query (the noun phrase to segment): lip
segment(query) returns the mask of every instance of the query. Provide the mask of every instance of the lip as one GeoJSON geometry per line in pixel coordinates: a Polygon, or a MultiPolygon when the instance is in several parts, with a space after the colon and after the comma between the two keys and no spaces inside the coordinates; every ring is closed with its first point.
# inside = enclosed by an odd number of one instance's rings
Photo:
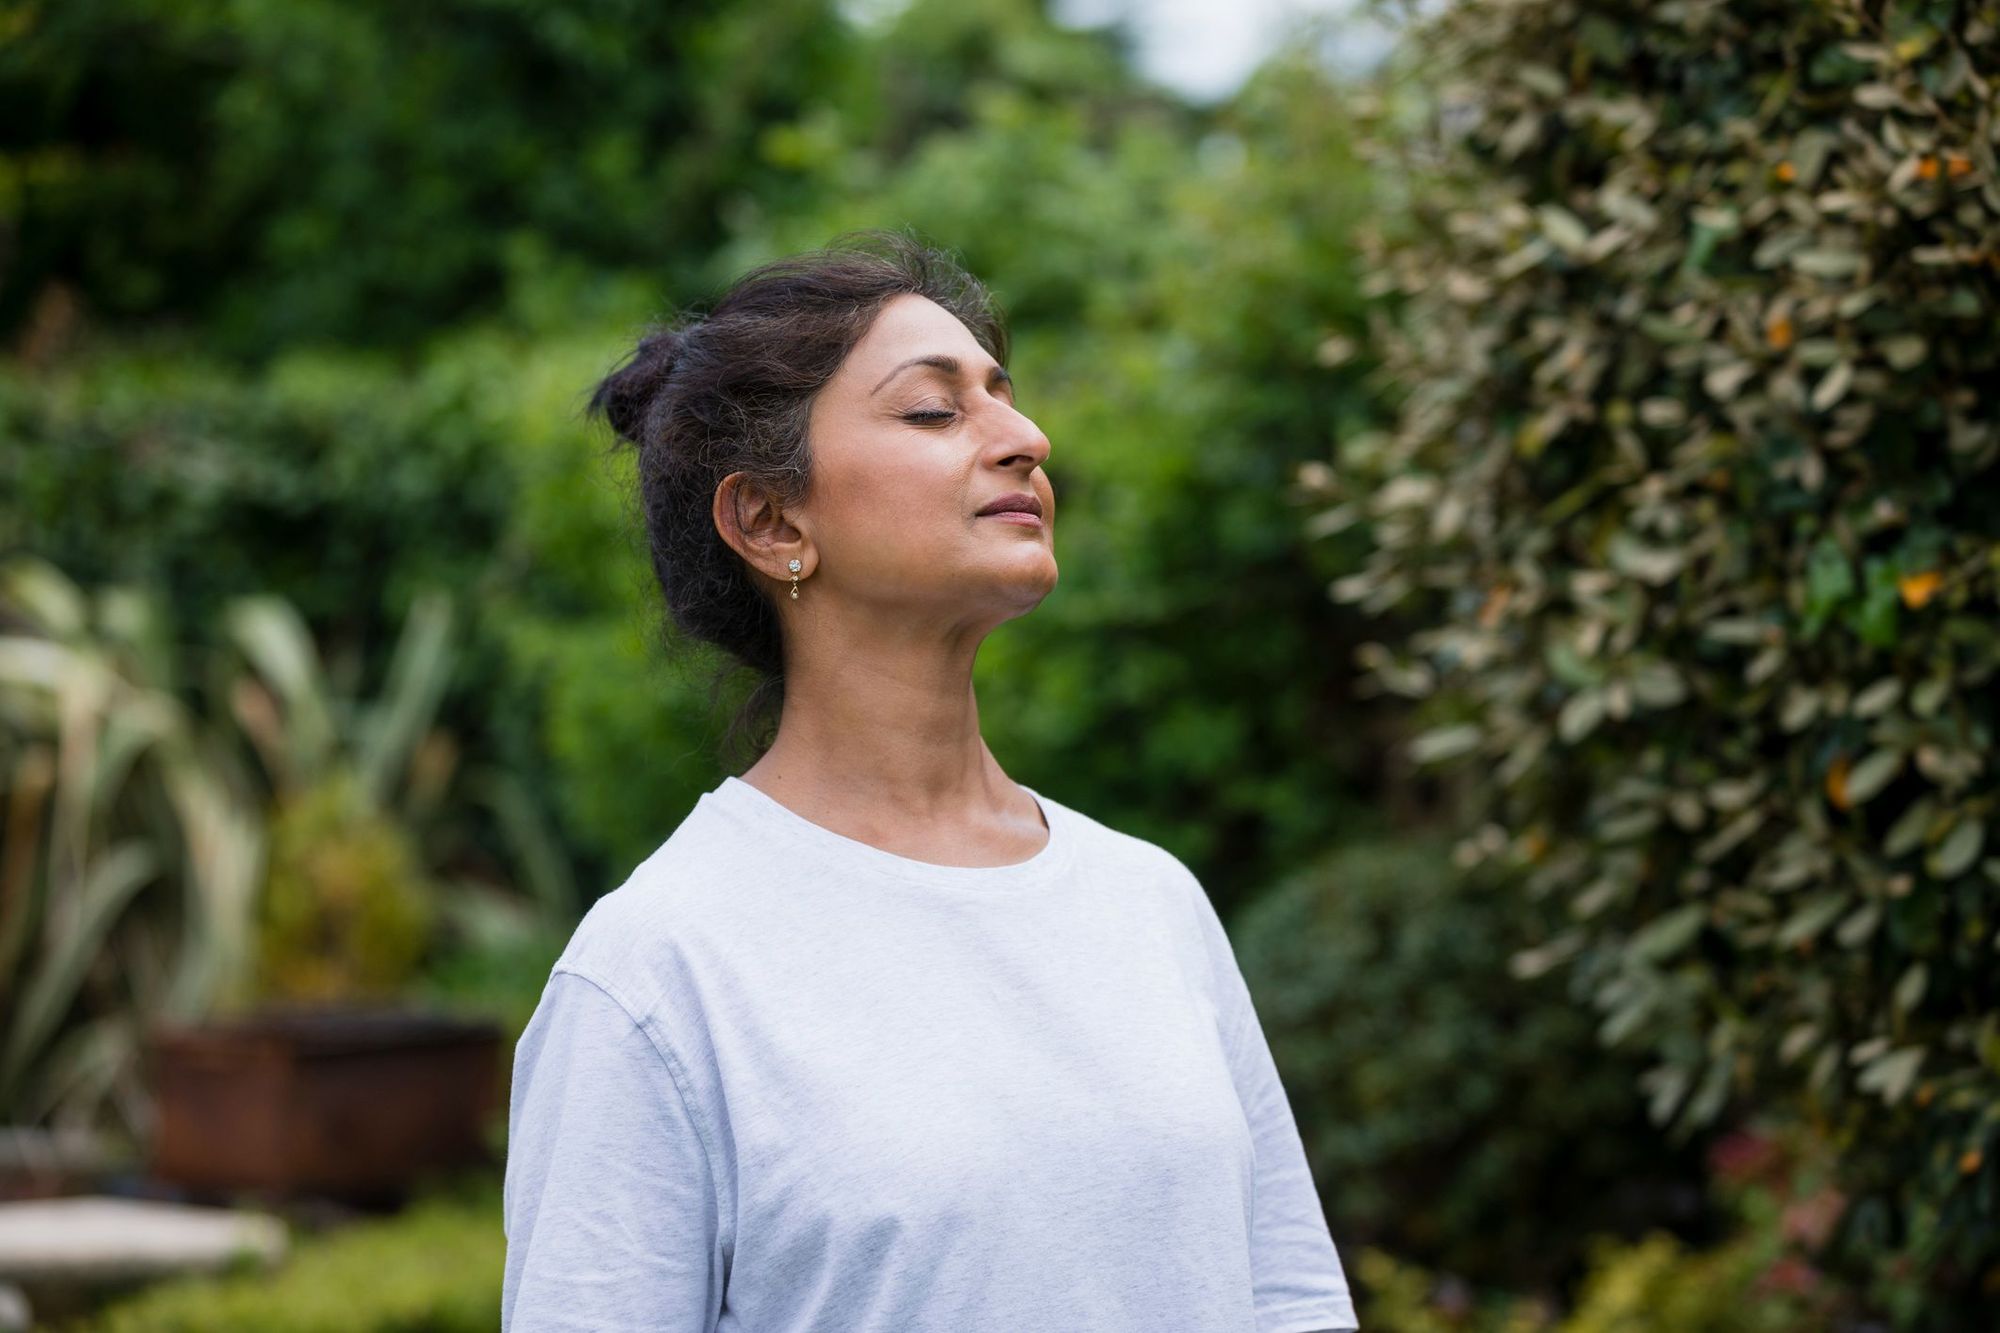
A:
{"type": "Polygon", "coordinates": [[[1043,525],[1043,520],[1036,514],[1014,510],[1003,510],[978,516],[992,518],[1038,528],[1043,525]]]}
{"type": "Polygon", "coordinates": [[[984,506],[976,516],[1010,516],[1022,519],[1032,518],[1039,523],[1043,510],[1039,497],[1027,492],[1014,492],[997,497],[984,506]]]}

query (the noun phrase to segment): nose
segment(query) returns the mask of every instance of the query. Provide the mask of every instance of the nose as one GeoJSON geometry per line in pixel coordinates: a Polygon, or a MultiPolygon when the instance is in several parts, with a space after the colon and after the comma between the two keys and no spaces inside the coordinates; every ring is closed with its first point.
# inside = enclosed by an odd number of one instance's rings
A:
{"type": "Polygon", "coordinates": [[[1032,419],[1010,406],[1005,406],[1003,413],[1004,424],[997,432],[991,451],[996,466],[1007,467],[1026,459],[1029,471],[1045,462],[1051,450],[1050,441],[1032,419]]]}

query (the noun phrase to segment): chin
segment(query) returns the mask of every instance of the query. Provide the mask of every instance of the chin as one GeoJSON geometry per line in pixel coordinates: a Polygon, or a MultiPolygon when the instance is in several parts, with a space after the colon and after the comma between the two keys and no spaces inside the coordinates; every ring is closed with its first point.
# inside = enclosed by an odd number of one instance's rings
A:
{"type": "Polygon", "coordinates": [[[1031,570],[1017,571],[1017,577],[1009,582],[1013,587],[1023,594],[1031,597],[1030,608],[1048,595],[1056,587],[1059,577],[1059,570],[1052,553],[1044,553],[1044,559],[1031,570]]]}

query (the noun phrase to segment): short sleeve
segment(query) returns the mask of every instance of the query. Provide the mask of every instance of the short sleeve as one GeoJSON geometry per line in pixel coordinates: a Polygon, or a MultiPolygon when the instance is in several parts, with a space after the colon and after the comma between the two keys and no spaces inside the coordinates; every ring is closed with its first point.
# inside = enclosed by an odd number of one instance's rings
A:
{"type": "Polygon", "coordinates": [[[708,1154],[667,1059],[644,1027],[599,982],[558,965],[515,1049],[503,1202],[506,1248],[501,1316],[502,1332],[655,1330],[664,1333],[703,1333],[716,1327],[724,1278],[718,1238],[717,1192],[708,1154]]]}
{"type": "Polygon", "coordinates": [[[1287,1095],[1230,941],[1204,889],[1189,871],[1187,878],[1216,989],[1218,1020],[1234,1083],[1251,1132],[1255,1161],[1254,1212],[1251,1240],[1251,1266],[1258,1333],[1317,1333],[1321,1330],[1359,1330],[1344,1269],[1333,1244],[1287,1095]]]}

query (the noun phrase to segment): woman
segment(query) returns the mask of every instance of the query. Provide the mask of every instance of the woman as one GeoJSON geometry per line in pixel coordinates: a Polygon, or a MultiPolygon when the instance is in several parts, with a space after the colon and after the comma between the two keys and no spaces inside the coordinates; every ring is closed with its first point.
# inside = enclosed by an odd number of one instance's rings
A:
{"type": "Polygon", "coordinates": [[[973,659],[988,631],[1035,608],[1057,583],[1047,437],[1015,405],[1003,325],[982,286],[938,252],[890,233],[870,233],[748,273],[699,321],[652,332],[591,403],[634,446],[654,569],[675,625],[764,673],[777,732],[755,764],[707,792],[661,846],[584,916],[515,1051],[505,1197],[507,1330],[684,1330],[1302,1333],[1358,1327],[1289,1107],[1229,942],[1199,882],[1173,855],[1009,779],[981,738],[973,659]]]}

